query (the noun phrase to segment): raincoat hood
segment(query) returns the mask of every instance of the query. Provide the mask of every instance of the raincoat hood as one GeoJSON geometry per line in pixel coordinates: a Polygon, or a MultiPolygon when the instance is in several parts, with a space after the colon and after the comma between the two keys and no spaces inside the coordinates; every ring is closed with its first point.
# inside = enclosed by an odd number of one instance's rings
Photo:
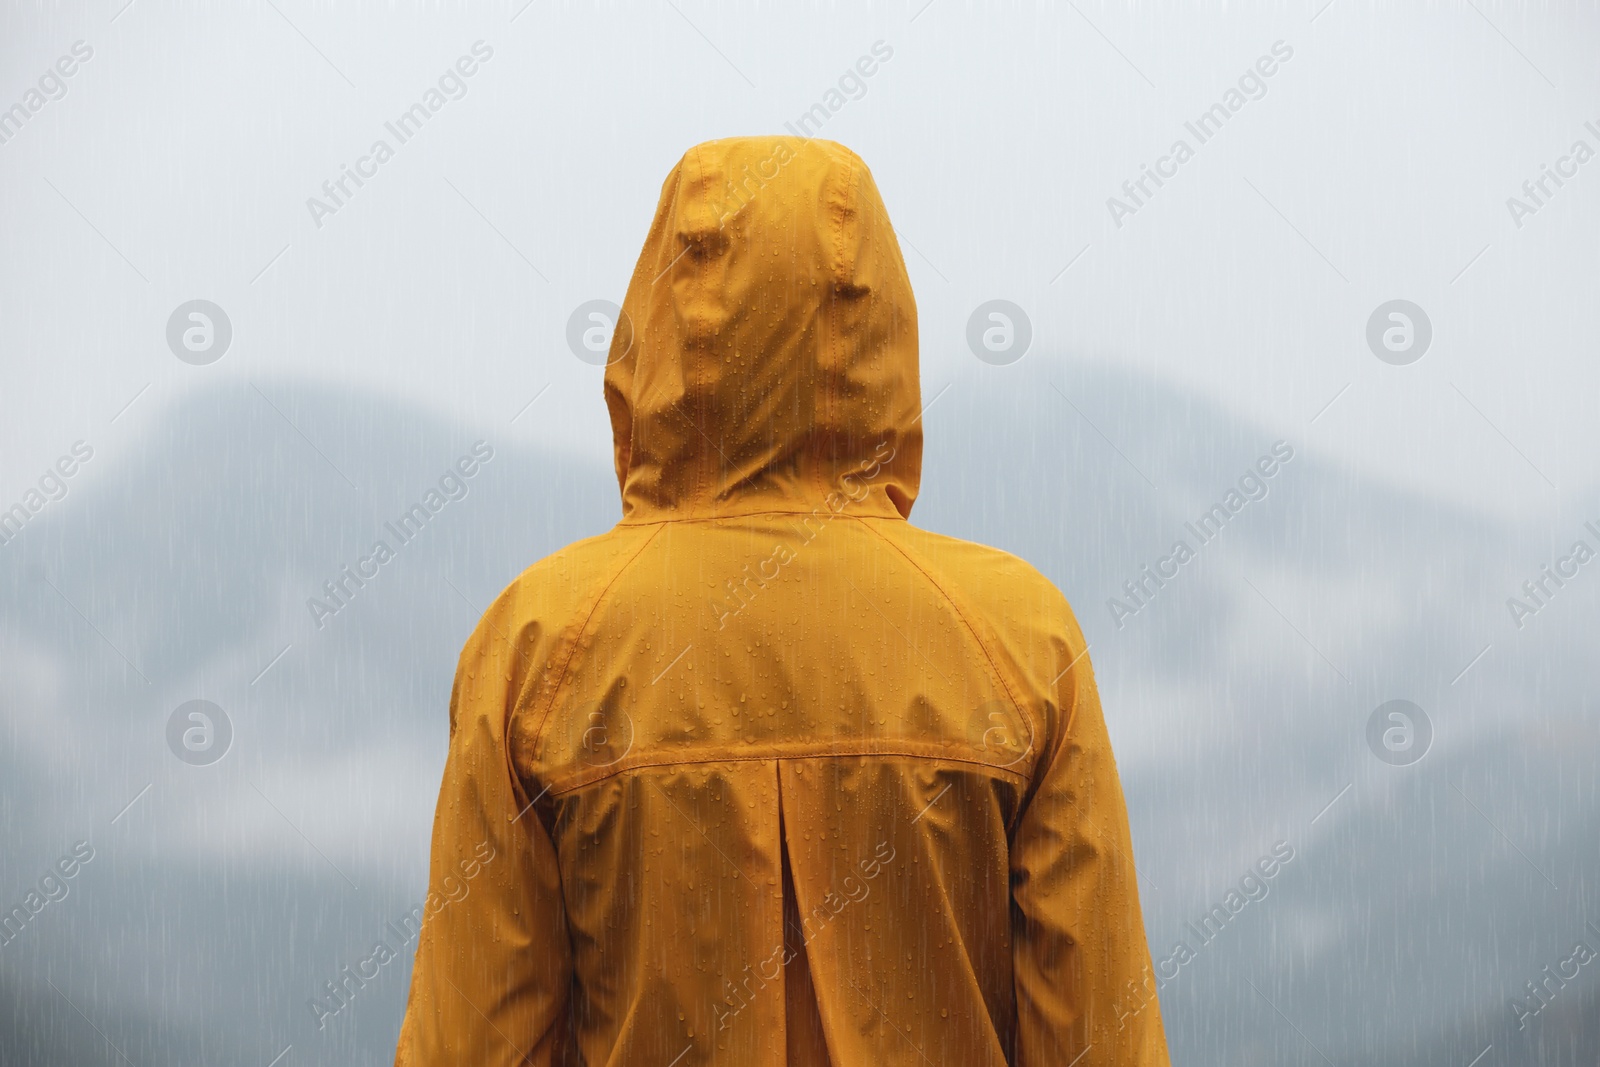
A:
{"type": "Polygon", "coordinates": [[[690,149],[668,175],[613,336],[605,382],[625,523],[812,510],[834,493],[846,492],[854,514],[907,517],[917,494],[922,447],[916,307],[899,246],[870,171],[855,153],[833,142],[783,136],[710,141],[690,149]],[[870,466],[875,470],[865,500],[841,485],[841,480],[870,466]]]}

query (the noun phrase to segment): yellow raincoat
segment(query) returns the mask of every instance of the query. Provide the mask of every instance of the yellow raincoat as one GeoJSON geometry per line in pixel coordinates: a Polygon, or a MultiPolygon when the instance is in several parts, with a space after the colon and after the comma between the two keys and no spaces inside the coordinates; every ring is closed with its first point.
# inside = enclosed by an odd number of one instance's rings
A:
{"type": "Polygon", "coordinates": [[[1082,634],[1060,592],[1025,562],[994,549],[924,532],[906,522],[918,490],[921,442],[916,308],[897,242],[868,168],[849,149],[819,140],[751,137],[694,147],[668,175],[615,332],[605,382],[624,517],[613,529],[532,565],[491,606],[462,651],[450,708],[450,747],[433,829],[431,886],[396,1063],[416,1067],[575,1063],[648,1067],[791,1064],[1103,1067],[1168,1063],[1141,918],[1124,804],[1082,634]]]}

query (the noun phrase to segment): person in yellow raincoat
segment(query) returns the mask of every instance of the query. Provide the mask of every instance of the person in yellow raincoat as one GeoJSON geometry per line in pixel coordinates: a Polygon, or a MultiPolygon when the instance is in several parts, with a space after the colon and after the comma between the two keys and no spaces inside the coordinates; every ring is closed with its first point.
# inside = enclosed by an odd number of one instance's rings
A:
{"type": "Polygon", "coordinates": [[[867,166],[834,142],[776,137],[717,140],[690,149],[667,177],[615,331],[604,379],[623,514],[615,528],[532,565],[494,601],[463,649],[451,701],[449,750],[432,836],[432,885],[395,1062],[402,1067],[533,1065],[1001,1065],[1103,1067],[1168,1063],[1139,904],[1126,812],[1082,633],[1062,595],[1030,565],[1001,551],[925,532],[907,522],[918,491],[922,445],[916,308],[896,237],[867,166]]]}

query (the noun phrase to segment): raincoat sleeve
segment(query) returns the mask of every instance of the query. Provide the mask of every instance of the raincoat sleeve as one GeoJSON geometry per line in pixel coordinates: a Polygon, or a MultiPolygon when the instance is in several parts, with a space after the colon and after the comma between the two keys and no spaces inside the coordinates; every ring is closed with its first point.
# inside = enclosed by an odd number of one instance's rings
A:
{"type": "Polygon", "coordinates": [[[420,910],[423,916],[407,1008],[396,1051],[396,1067],[442,1067],[467,1063],[479,1067],[543,1067],[557,1061],[563,1039],[571,961],[555,848],[511,771],[506,746],[510,708],[517,694],[509,642],[494,640],[493,608],[463,652],[451,699],[451,739],[433,827],[429,894],[420,910]]]}
{"type": "Polygon", "coordinates": [[[1130,835],[1123,797],[1082,635],[1069,613],[1063,662],[1073,662],[1057,684],[1056,701],[1064,727],[1052,732],[1040,757],[1037,785],[1014,832],[1011,856],[1014,975],[1017,1010],[1017,1067],[1155,1067],[1169,1064],[1138,896],[1130,835]]]}

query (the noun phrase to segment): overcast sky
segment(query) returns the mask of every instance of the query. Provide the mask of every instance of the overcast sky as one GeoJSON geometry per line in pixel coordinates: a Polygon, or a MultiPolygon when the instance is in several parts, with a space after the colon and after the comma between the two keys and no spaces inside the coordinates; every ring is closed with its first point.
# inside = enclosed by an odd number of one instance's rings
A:
{"type": "Polygon", "coordinates": [[[1587,165],[1533,214],[1514,219],[1505,202],[1583,138],[1599,149],[1593,14],[1483,15],[1469,6],[1422,15],[1347,2],[1192,14],[1162,8],[1040,11],[935,1],[925,8],[701,9],[661,4],[598,14],[539,6],[414,14],[288,3],[245,10],[136,3],[117,16],[9,9],[1,42],[9,104],[82,39],[94,54],[0,151],[6,372],[0,470],[9,499],[78,437],[120,444],[142,414],[108,422],[148,382],[141,404],[217,382],[291,375],[401,395],[456,419],[503,419],[549,384],[538,416],[518,420],[516,434],[602,455],[607,437],[594,373],[566,351],[566,317],[584,299],[620,299],[665,173],[688,146],[711,137],[779,131],[825,97],[877,41],[893,53],[819,131],[856,149],[873,169],[904,244],[920,304],[927,392],[977,370],[963,340],[967,316],[984,299],[1009,298],[1031,316],[1041,360],[1122,364],[1195,390],[1268,425],[1301,430],[1335,395],[1340,397],[1308,431],[1325,451],[1411,488],[1503,515],[1551,517],[1595,479],[1593,450],[1573,446],[1592,421],[1600,367],[1593,359],[1596,199],[1587,165]],[[480,39],[493,54],[338,213],[315,218],[306,202],[356,161],[480,39]],[[163,344],[167,316],[194,297],[219,303],[235,326],[230,354],[206,369],[178,363],[163,344]],[[1392,298],[1419,304],[1434,327],[1427,355],[1408,368],[1381,364],[1364,343],[1368,315],[1392,298]],[[1288,57],[1205,144],[1185,129],[1277,46],[1288,57]],[[1195,154],[1131,216],[1107,205],[1182,138],[1195,154]]]}

